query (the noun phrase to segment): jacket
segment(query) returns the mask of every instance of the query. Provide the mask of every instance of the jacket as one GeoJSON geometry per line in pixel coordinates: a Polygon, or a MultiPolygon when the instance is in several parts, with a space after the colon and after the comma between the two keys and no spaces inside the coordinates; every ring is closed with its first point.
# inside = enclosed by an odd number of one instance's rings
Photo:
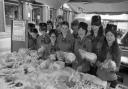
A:
{"type": "Polygon", "coordinates": [[[45,44],[49,44],[50,42],[50,40],[49,35],[46,34],[45,36],[41,35],[38,37],[37,42],[37,47],[38,49],[42,46],[41,45],[45,44]]]}
{"type": "Polygon", "coordinates": [[[90,39],[86,37],[85,36],[82,40],[78,37],[75,41],[74,50],[75,56],[76,54],[78,64],[76,65],[78,66],[82,65],[82,72],[86,72],[90,71],[90,62],[86,61],[86,59],[82,59],[78,51],[80,49],[82,49],[86,51],[91,52],[92,50],[92,44],[90,39]]]}
{"type": "MultiPolygon", "coordinates": [[[[102,63],[106,60],[110,59],[116,63],[117,68],[121,67],[120,66],[121,55],[121,51],[117,43],[115,41],[111,47],[108,47],[106,40],[104,38],[104,42],[103,45],[102,50],[98,59],[97,60],[102,63]]],[[[99,66],[97,72],[98,77],[99,77],[103,80],[108,81],[112,81],[117,80],[117,78],[116,71],[108,72],[103,69],[102,70],[99,66]]]]}
{"type": "Polygon", "coordinates": [[[47,45],[47,50],[49,54],[55,53],[58,49],[56,43],[53,45],[51,43],[47,45]]]}
{"type": "MultiPolygon", "coordinates": [[[[37,48],[37,39],[33,38],[29,33],[28,36],[28,48],[31,50],[37,50],[38,46],[37,48]]],[[[37,37],[38,39],[38,36],[37,37]]]]}
{"type": "Polygon", "coordinates": [[[92,43],[92,52],[96,54],[98,57],[99,55],[100,54],[103,43],[105,36],[99,37],[93,37],[92,35],[91,39],[92,43]]]}
{"type": "Polygon", "coordinates": [[[73,32],[72,34],[76,40],[78,37],[78,33],[73,32]]]}
{"type": "Polygon", "coordinates": [[[67,52],[73,52],[74,39],[73,35],[69,32],[68,31],[66,38],[63,38],[63,35],[61,33],[57,38],[57,46],[58,50],[64,51],[67,52]]]}

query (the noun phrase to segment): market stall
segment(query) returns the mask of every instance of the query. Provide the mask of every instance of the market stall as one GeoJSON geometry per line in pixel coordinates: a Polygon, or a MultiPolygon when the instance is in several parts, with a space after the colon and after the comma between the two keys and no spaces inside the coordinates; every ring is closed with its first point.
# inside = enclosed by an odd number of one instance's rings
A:
{"type": "MultiPolygon", "coordinates": [[[[23,49],[19,49],[18,52],[15,52],[1,56],[0,59],[0,89],[107,89],[107,82],[105,81],[103,81],[95,76],[89,74],[85,74],[74,70],[71,68],[65,66],[65,62],[69,63],[75,60],[75,56],[71,53],[61,52],[57,52],[54,54],[52,54],[49,56],[44,60],[40,59],[40,56],[39,56],[37,51],[33,50],[23,49]],[[66,61],[64,62],[62,61],[61,61],[62,59],[66,61]],[[60,60],[55,60],[58,59],[60,60]]],[[[118,89],[128,89],[126,88],[115,88],[118,89]]],[[[122,85],[118,86],[121,87],[121,86],[122,85]]],[[[109,87],[108,89],[110,89],[109,87]]]]}

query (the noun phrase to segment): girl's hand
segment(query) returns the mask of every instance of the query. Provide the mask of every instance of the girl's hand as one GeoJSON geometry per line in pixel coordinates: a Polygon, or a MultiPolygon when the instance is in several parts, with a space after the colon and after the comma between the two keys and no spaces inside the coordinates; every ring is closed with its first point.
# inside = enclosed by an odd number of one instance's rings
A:
{"type": "Polygon", "coordinates": [[[104,63],[103,64],[103,68],[108,72],[113,72],[117,70],[117,67],[114,61],[109,60],[108,62],[104,63]]]}
{"type": "Polygon", "coordinates": [[[43,52],[44,52],[45,49],[42,47],[38,49],[38,53],[43,52]]]}
{"type": "Polygon", "coordinates": [[[113,67],[109,67],[107,68],[102,66],[101,69],[106,71],[107,72],[115,72],[117,70],[113,67]]]}

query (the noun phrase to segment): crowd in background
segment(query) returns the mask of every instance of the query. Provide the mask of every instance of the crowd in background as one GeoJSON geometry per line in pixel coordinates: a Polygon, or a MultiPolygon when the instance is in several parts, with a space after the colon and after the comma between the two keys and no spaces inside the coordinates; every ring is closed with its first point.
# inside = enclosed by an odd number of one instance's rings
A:
{"type": "Polygon", "coordinates": [[[85,22],[79,22],[78,20],[74,20],[71,24],[71,29],[70,31],[69,24],[67,21],[63,21],[63,17],[58,15],[55,30],[52,21],[47,21],[47,23],[39,23],[39,33],[40,31],[41,35],[38,34],[38,30],[36,28],[34,24],[30,23],[29,22],[28,27],[29,49],[34,50],[40,50],[41,46],[42,47],[46,48],[43,56],[44,58],[53,53],[57,51],[61,51],[70,52],[74,53],[76,56],[76,61],[71,64],[67,65],[74,69],[84,73],[89,73],[97,76],[104,80],[111,82],[111,86],[114,86],[117,82],[117,77],[116,72],[119,71],[121,55],[121,50],[120,52],[119,46],[117,42],[117,26],[112,24],[107,24],[106,28],[104,30],[101,21],[101,17],[98,15],[94,15],[91,20],[91,31],[88,30],[88,24],[85,22]],[[88,52],[91,52],[96,54],[97,56],[97,60],[95,64],[93,64],[86,60],[83,60],[80,55],[78,51],[80,49],[82,49],[88,52]],[[102,68],[102,63],[107,60],[109,60],[109,59],[113,60],[116,64],[116,69],[112,68],[110,68],[106,69],[102,68]]]}

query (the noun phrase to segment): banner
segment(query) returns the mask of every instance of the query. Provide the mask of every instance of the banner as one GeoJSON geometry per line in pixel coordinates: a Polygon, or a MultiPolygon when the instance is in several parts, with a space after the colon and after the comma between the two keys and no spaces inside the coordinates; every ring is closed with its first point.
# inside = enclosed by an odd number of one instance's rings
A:
{"type": "Polygon", "coordinates": [[[11,52],[16,51],[20,50],[18,49],[21,48],[27,48],[28,46],[28,38],[27,25],[27,21],[19,20],[12,20],[11,23],[12,21],[11,26],[11,52]]]}

